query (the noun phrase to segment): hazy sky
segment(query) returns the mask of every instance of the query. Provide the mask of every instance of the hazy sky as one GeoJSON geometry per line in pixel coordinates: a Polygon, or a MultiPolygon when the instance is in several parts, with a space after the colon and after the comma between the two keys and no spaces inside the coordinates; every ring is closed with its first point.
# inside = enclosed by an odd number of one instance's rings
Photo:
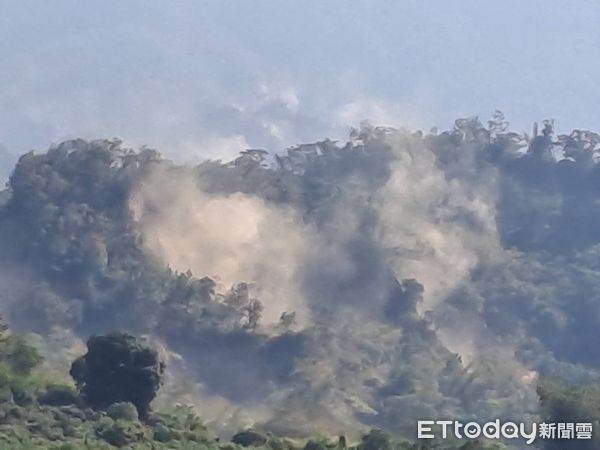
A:
{"type": "Polygon", "coordinates": [[[344,139],[350,126],[369,118],[372,123],[425,129],[450,127],[455,117],[477,115],[484,121],[499,107],[518,130],[530,129],[532,121],[553,116],[561,130],[578,127],[600,130],[600,3],[589,1],[374,1],[156,1],[0,1],[0,168],[5,175],[16,154],[32,149],[44,150],[52,143],[71,137],[118,137],[133,145],[147,144],[172,157],[194,160],[210,157],[231,157],[246,146],[278,150],[294,143],[331,137],[344,139]]]}

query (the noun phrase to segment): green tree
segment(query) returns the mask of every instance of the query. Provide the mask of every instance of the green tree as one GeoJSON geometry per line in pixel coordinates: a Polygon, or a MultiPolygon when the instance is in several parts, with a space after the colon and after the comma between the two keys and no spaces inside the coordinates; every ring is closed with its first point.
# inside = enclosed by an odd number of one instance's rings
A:
{"type": "Polygon", "coordinates": [[[141,419],[147,418],[150,408],[150,404],[161,384],[165,366],[154,349],[148,347],[137,341],[135,337],[125,333],[113,333],[107,335],[91,337],[87,342],[88,352],[74,361],[70,371],[85,401],[94,408],[104,409],[116,402],[131,402],[137,409],[141,419]]]}

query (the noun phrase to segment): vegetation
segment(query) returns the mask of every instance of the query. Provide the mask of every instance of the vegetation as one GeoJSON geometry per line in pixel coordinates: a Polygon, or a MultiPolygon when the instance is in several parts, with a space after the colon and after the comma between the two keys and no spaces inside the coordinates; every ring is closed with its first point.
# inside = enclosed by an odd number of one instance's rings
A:
{"type": "MultiPolygon", "coordinates": [[[[264,151],[247,150],[232,162],[208,161],[193,167],[171,164],[152,149],[128,150],[117,140],[63,142],[42,153],[21,156],[5,191],[0,192],[0,287],[4,295],[0,306],[12,327],[53,343],[65,376],[72,361],[72,379],[50,379],[38,369],[41,355],[20,336],[3,329],[0,347],[0,436],[6,447],[70,448],[235,448],[251,444],[263,448],[355,448],[359,449],[442,448],[438,443],[398,442],[392,436],[412,436],[418,417],[494,418],[565,420],[573,416],[598,421],[596,385],[600,379],[600,347],[594,346],[600,325],[600,201],[600,134],[582,130],[557,135],[550,120],[530,135],[510,131],[500,112],[485,125],[475,119],[459,119],[449,131],[426,133],[362,126],[343,147],[329,140],[290,148],[269,166],[264,151]],[[266,411],[253,430],[238,430],[228,443],[216,441],[190,408],[151,411],[152,401],[160,387],[164,369],[158,353],[128,334],[104,334],[114,329],[155,338],[166,351],[177,356],[183,385],[202,386],[202,392],[250,415],[256,405],[266,411]],[[331,431],[378,429],[357,440],[312,438],[301,442],[269,435],[263,430],[286,430],[305,436],[321,424],[331,431]],[[73,353],[71,343],[91,336],[87,350],[73,353]],[[536,392],[537,379],[566,379],[570,383],[542,382],[536,392]]],[[[451,448],[485,448],[484,443],[446,444],[451,448]]],[[[172,403],[188,398],[189,390],[175,392],[172,403]]],[[[55,373],[51,352],[44,350],[45,363],[55,373]]]]}
{"type": "Polygon", "coordinates": [[[156,351],[138,343],[133,336],[123,333],[115,333],[104,336],[94,336],[88,340],[88,353],[82,356],[73,362],[70,373],[74,379],[86,403],[95,408],[105,409],[111,405],[120,402],[132,402],[141,418],[147,418],[149,411],[150,403],[155,396],[161,382],[164,369],[164,364],[159,358],[156,351]]]}
{"type": "Polygon", "coordinates": [[[164,366],[155,350],[141,343],[131,335],[120,333],[91,337],[88,342],[88,352],[73,362],[71,373],[78,387],[47,381],[35,376],[33,371],[42,359],[36,349],[28,344],[23,336],[9,333],[4,326],[0,338],[0,448],[9,450],[28,449],[68,450],[89,449],[107,450],[114,448],[137,449],[233,450],[248,447],[267,450],[324,450],[328,449],[381,450],[415,450],[440,448],[468,450],[501,448],[477,443],[453,447],[448,444],[427,446],[393,439],[389,434],[379,430],[372,431],[353,444],[347,442],[346,438],[296,440],[274,436],[270,433],[249,429],[241,431],[233,436],[230,442],[225,443],[212,436],[191,407],[179,405],[167,411],[151,412],[149,405],[159,387],[164,366]]]}
{"type": "MultiPolygon", "coordinates": [[[[544,380],[538,384],[538,393],[542,409],[543,419],[550,423],[576,423],[581,422],[593,424],[594,429],[598,429],[600,425],[600,384],[594,383],[583,385],[575,385],[556,380],[544,380]]],[[[590,441],[577,441],[573,442],[563,441],[549,442],[546,448],[554,450],[566,450],[570,449],[587,450],[593,450],[600,447],[600,436],[594,432],[590,441]]]]}

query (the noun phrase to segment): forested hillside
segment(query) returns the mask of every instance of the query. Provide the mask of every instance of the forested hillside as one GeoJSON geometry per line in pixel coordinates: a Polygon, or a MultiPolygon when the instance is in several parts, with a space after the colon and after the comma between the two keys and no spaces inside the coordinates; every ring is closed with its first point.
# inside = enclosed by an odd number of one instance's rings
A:
{"type": "Polygon", "coordinates": [[[209,161],[189,167],[163,159],[156,150],[125,148],[119,140],[69,141],[21,156],[0,199],[0,310],[19,345],[20,367],[6,358],[2,384],[13,393],[2,398],[0,419],[9,443],[52,439],[59,445],[144,445],[148,448],[223,448],[240,430],[253,429],[269,448],[323,448],[313,436],[325,436],[329,446],[361,445],[360,449],[417,448],[393,439],[414,439],[416,420],[423,417],[526,421],[568,414],[600,420],[597,390],[600,371],[600,348],[595,344],[600,326],[600,165],[600,134],[582,130],[558,136],[549,120],[530,135],[511,131],[500,112],[484,125],[476,119],[459,119],[451,131],[423,133],[365,125],[351,133],[347,144],[325,141],[293,147],[276,156],[257,149],[243,151],[235,161],[209,161]],[[106,390],[95,397],[85,380],[86,372],[99,372],[103,359],[88,371],[82,359],[92,339],[126,332],[146,342],[151,376],[143,386],[124,388],[140,394],[121,410],[120,385],[100,382],[106,390]],[[72,403],[55,405],[40,399],[65,394],[72,403]],[[567,401],[579,395],[589,402],[567,401]],[[368,444],[380,438],[385,444],[368,444]]]}

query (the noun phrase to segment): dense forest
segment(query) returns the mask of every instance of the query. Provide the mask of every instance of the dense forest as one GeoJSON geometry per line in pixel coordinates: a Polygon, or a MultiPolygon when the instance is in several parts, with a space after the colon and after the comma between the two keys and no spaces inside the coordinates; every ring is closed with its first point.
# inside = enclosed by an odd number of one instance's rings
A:
{"type": "MultiPolygon", "coordinates": [[[[600,135],[583,129],[559,136],[549,120],[529,134],[512,132],[499,111],[485,125],[476,119],[458,119],[451,131],[422,133],[362,124],[343,145],[329,140],[296,146],[277,156],[258,149],[244,150],[235,161],[208,161],[195,166],[177,165],[150,148],[128,149],[118,140],[72,140],[21,156],[0,199],[0,311],[6,323],[0,341],[0,440],[6,448],[233,448],[249,446],[276,449],[356,448],[360,449],[507,448],[498,443],[415,442],[415,421],[423,417],[515,421],[600,421],[600,348],[594,344],[600,328],[600,165],[600,135]]],[[[596,436],[592,442],[535,443],[540,448],[598,448],[596,436]]]]}

